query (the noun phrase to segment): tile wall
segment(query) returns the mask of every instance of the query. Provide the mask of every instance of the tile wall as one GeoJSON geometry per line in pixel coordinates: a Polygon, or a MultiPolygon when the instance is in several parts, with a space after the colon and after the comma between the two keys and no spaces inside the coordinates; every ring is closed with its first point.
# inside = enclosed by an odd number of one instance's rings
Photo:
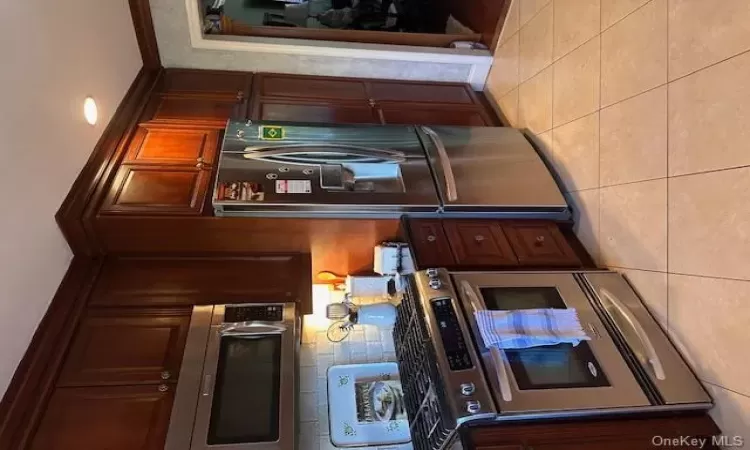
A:
{"type": "Polygon", "coordinates": [[[750,339],[750,0],[514,0],[497,49],[486,92],[508,124],[527,130],[556,169],[576,213],[578,236],[599,263],[624,273],[680,347],[718,403],[712,413],[726,434],[750,436],[750,361],[746,347],[750,339]]]}
{"type": "MultiPolygon", "coordinates": [[[[326,375],[329,367],[335,365],[397,361],[392,336],[392,329],[382,329],[372,326],[356,326],[345,340],[339,343],[333,343],[328,340],[326,333],[329,323],[316,317],[310,319],[308,315],[303,322],[303,333],[300,360],[300,450],[333,450],[337,448],[331,444],[328,416],[327,382],[326,375]]],[[[369,304],[384,301],[379,297],[360,297],[354,299],[354,304],[369,304]]],[[[383,447],[365,447],[371,450],[409,450],[403,446],[385,446],[383,447]]]]}

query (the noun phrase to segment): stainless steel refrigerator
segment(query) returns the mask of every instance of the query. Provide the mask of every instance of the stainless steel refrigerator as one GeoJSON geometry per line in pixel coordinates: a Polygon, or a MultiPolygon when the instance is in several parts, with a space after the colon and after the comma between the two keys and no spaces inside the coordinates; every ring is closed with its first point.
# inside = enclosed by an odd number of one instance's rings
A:
{"type": "Polygon", "coordinates": [[[405,213],[424,216],[541,218],[564,219],[570,217],[566,201],[546,165],[521,132],[512,128],[420,126],[350,126],[284,125],[267,123],[229,122],[225,134],[213,196],[213,204],[216,216],[378,218],[397,217],[405,213]]]}

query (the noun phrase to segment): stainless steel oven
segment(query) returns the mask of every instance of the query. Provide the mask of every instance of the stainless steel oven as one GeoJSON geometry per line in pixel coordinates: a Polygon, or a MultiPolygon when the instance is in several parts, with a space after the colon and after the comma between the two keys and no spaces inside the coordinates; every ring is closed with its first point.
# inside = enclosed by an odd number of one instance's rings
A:
{"type": "Polygon", "coordinates": [[[194,308],[178,383],[165,449],[196,450],[292,450],[296,448],[297,420],[296,405],[299,322],[296,316],[294,303],[197,306],[194,308]]]}

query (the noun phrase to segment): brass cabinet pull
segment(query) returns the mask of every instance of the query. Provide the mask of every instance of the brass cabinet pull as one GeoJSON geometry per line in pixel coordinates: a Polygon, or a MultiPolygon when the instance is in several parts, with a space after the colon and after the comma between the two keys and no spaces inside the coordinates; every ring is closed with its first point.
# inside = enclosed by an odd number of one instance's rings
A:
{"type": "Polygon", "coordinates": [[[169,387],[168,386],[164,384],[160,384],[158,387],[158,391],[160,392],[164,392],[168,391],[169,387]]]}
{"type": "Polygon", "coordinates": [[[485,237],[482,235],[476,235],[474,239],[475,239],[476,242],[481,242],[485,240],[485,237]]]}
{"type": "Polygon", "coordinates": [[[433,235],[428,235],[427,237],[427,241],[430,242],[432,242],[436,241],[436,237],[433,235]]]}
{"type": "Polygon", "coordinates": [[[161,378],[164,380],[170,379],[171,375],[170,371],[164,371],[162,372],[161,373],[161,378]]]}

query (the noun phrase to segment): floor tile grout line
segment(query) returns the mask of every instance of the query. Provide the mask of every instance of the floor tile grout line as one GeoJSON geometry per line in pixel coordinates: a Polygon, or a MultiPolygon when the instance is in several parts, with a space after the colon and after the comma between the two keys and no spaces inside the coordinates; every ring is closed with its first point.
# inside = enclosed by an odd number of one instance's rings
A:
{"type": "MultiPolygon", "coordinates": [[[[649,0],[639,6],[635,9],[611,24],[607,27],[603,29],[601,29],[600,33],[601,34],[610,29],[638,11],[654,1],[656,0],[649,0]]],[[[601,24],[600,27],[601,28],[601,24]]]]}
{"type": "Polygon", "coordinates": [[[600,263],[603,259],[602,254],[602,248],[601,237],[602,233],[601,228],[602,206],[601,173],[601,118],[602,78],[602,58],[603,54],[601,37],[604,30],[601,29],[602,19],[602,15],[601,0],[599,3],[599,33],[595,36],[599,38],[599,77],[598,81],[599,85],[599,101],[597,106],[599,114],[599,131],[598,129],[599,137],[599,189],[597,197],[598,201],[597,234],[596,240],[598,256],[600,263]]]}
{"type": "Polygon", "coordinates": [[[688,173],[676,175],[668,175],[667,178],[670,179],[682,178],[692,176],[713,173],[734,170],[750,168],[750,164],[744,164],[742,165],[723,168],[713,169],[706,170],[688,173]]]}
{"type": "Polygon", "coordinates": [[[744,279],[725,277],[706,275],[700,275],[687,273],[675,272],[667,272],[659,270],[652,269],[648,269],[632,267],[628,267],[620,265],[609,265],[608,268],[618,268],[623,269],[657,273],[661,273],[669,275],[688,276],[686,277],[700,278],[715,279],[728,281],[732,281],[745,282],[750,283],[750,279],[744,279]]]}
{"type": "Polygon", "coordinates": [[[733,55],[727,57],[718,61],[705,66],[688,73],[680,76],[672,80],[668,80],[667,84],[673,83],[677,81],[695,74],[730,60],[737,57],[750,53],[750,48],[733,55]]]}
{"type": "MultiPolygon", "coordinates": [[[[669,26],[670,22],[669,15],[669,6],[667,3],[666,32],[666,57],[667,65],[666,70],[667,74],[666,103],[666,117],[664,117],[666,134],[666,147],[665,151],[666,165],[666,176],[669,177],[669,125],[669,35],[669,26]]],[[[667,178],[666,187],[666,260],[667,273],[669,273],[670,267],[670,194],[669,181],[667,178]]],[[[667,312],[666,322],[667,330],[671,330],[670,319],[670,288],[668,280],[666,286],[666,314],[667,312]]]]}
{"type": "Polygon", "coordinates": [[[750,398],[750,394],[746,394],[736,391],[733,389],[722,386],[710,381],[708,381],[704,379],[700,379],[703,383],[708,384],[717,388],[719,388],[733,393],[747,398],[750,398]]]}
{"type": "Polygon", "coordinates": [[[519,1],[519,29],[527,25],[537,17],[541,12],[543,10],[547,7],[547,5],[553,2],[553,0],[550,0],[542,6],[539,10],[534,13],[531,18],[530,18],[523,24],[521,24],[521,17],[520,19],[521,11],[521,5],[519,1]]]}
{"type": "Polygon", "coordinates": [[[653,181],[665,180],[669,178],[665,176],[664,177],[646,178],[648,179],[637,180],[619,183],[612,184],[600,185],[600,188],[604,189],[605,188],[609,188],[628,185],[653,181]]]}

